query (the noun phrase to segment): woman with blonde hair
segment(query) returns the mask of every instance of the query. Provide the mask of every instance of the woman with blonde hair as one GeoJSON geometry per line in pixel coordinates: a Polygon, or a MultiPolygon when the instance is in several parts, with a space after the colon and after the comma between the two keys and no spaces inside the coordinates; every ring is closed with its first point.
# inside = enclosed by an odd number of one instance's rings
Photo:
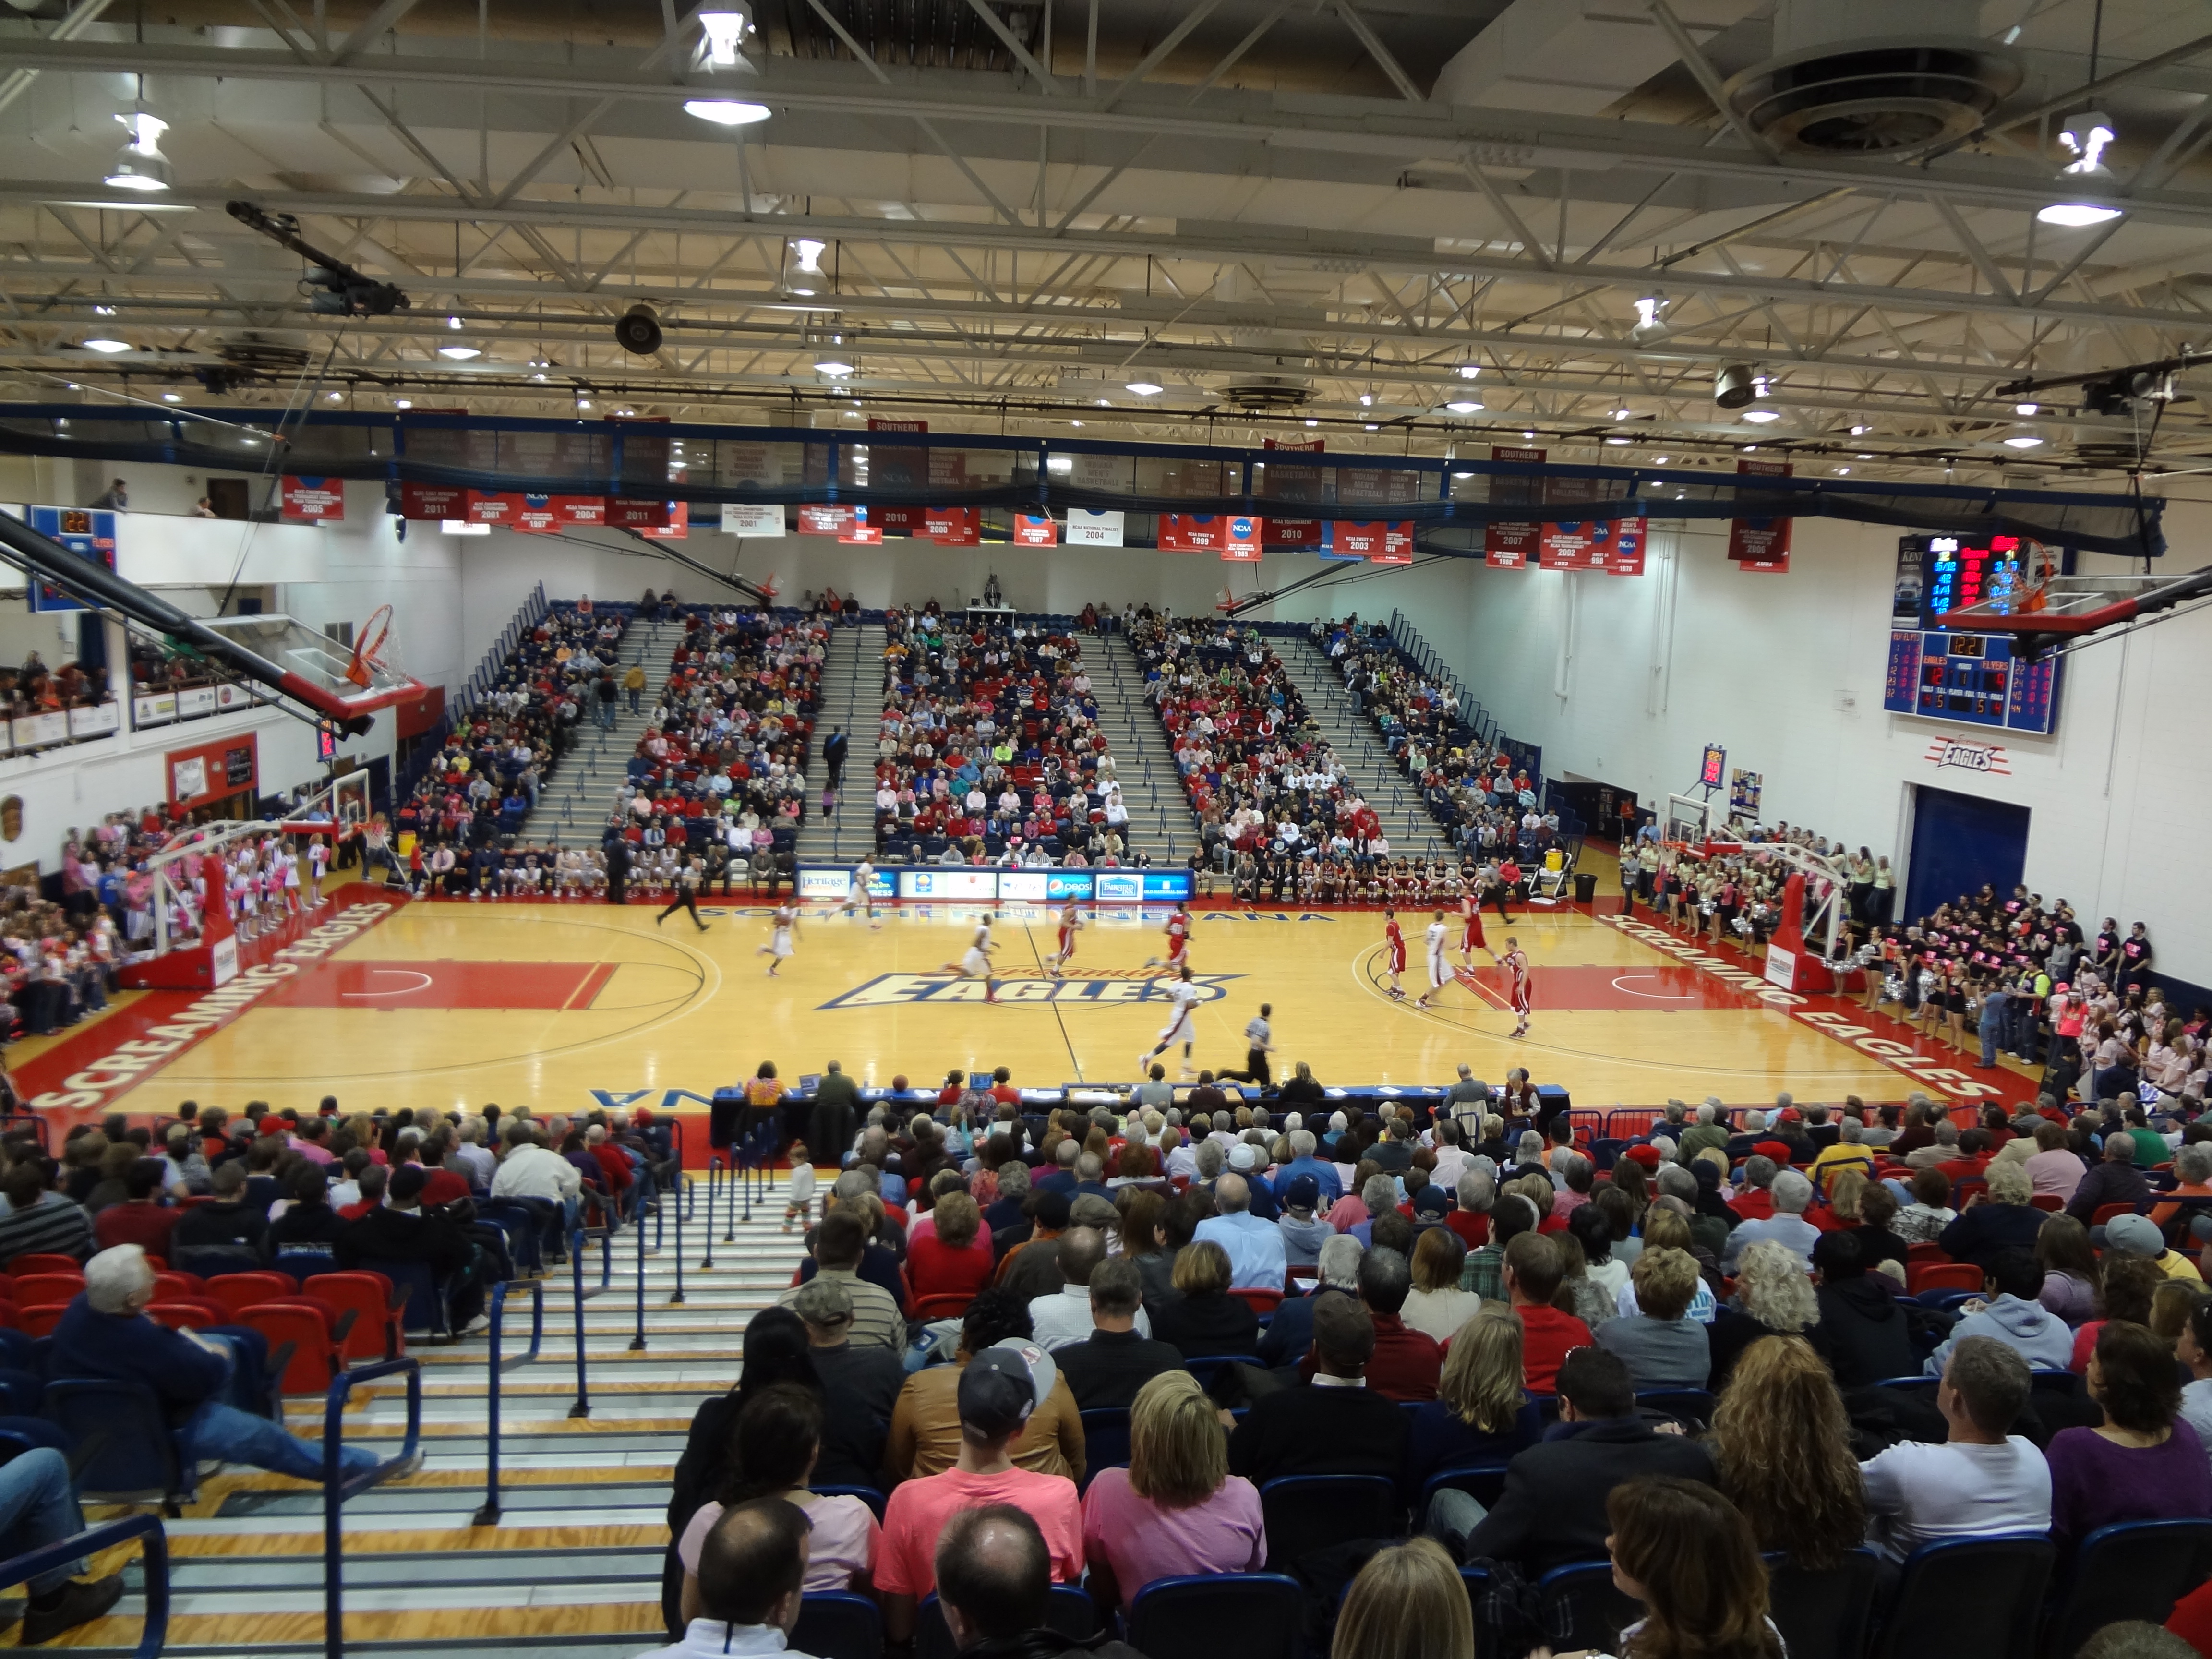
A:
{"type": "Polygon", "coordinates": [[[1517,1421],[1522,1401],[1522,1328],[1520,1320],[1499,1304],[1467,1321],[1450,1338],[1435,1400],[1421,1403],[1412,1410],[1406,1454],[1401,1464],[1402,1482],[1409,1504],[1417,1501],[1428,1480],[1441,1470],[1506,1462],[1525,1444],[1517,1421]]]}
{"type": "Polygon", "coordinates": [[[1267,1543],[1259,1493],[1249,1480],[1227,1472],[1227,1439],[1212,1402],[1190,1372],[1175,1370],[1151,1378],[1135,1395],[1130,1415],[1130,1462],[1097,1471],[1082,1498],[1085,1548],[1094,1596],[1126,1607],[1147,1583],[1181,1574],[1258,1572],[1267,1559],[1267,1543]]]}
{"type": "Polygon", "coordinates": [[[1457,1565],[1437,1542],[1424,1538],[1384,1548],[1370,1559],[1347,1590],[1336,1626],[1329,1659],[1474,1659],[1475,1650],[1471,1605],[1457,1565]]]}
{"type": "Polygon", "coordinates": [[[1481,1297],[1474,1291],[1459,1289],[1467,1250],[1449,1228],[1437,1226],[1422,1230],[1415,1243],[1410,1261],[1412,1288],[1400,1315],[1404,1323],[1442,1345],[1481,1310],[1481,1297]]]}
{"type": "Polygon", "coordinates": [[[1184,1245],[1176,1255],[1171,1283],[1180,1297],[1160,1304],[1152,1313],[1153,1339],[1171,1343],[1188,1358],[1254,1354],[1259,1336],[1256,1315],[1249,1302],[1230,1295],[1231,1268],[1227,1254],[1218,1243],[1206,1239],[1184,1245]]]}
{"type": "Polygon", "coordinates": [[[1739,1257],[1735,1291],[1729,1304],[1718,1310],[1710,1333],[1711,1373],[1709,1386],[1717,1394],[1724,1388],[1745,1352],[1765,1337],[1799,1335],[1816,1323],[1820,1316],[1817,1298],[1802,1265],[1787,1246],[1770,1241],[1749,1244],[1739,1257]]]}
{"type": "Polygon", "coordinates": [[[1721,1395],[1706,1444],[1713,1455],[1721,1489],[1746,1516],[1760,1551],[1787,1553],[1793,1568],[1817,1571],[1833,1566],[1863,1541],[1868,1520],[1863,1490],[1844,1404],[1825,1364],[1802,1336],[1784,1335],[1764,1338],[1746,1348],[1727,1389],[1721,1395]]]}

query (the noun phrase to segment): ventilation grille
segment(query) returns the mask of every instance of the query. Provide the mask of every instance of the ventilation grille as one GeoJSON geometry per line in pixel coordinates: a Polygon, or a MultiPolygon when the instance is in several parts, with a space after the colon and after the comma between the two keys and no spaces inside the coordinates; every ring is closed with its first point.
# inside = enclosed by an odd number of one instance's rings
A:
{"type": "Polygon", "coordinates": [[[1842,51],[1829,46],[1770,60],[1735,76],[1726,88],[1732,109],[1753,130],[1786,149],[1828,155],[1875,157],[1963,137],[2021,82],[2021,69],[2010,53],[1971,40],[1869,41],[1842,51]]]}

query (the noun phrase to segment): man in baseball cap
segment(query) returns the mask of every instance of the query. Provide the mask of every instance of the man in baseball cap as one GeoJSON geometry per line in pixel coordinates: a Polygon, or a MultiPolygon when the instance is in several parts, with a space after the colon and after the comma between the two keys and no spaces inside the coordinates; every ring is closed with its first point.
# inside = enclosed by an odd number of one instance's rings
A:
{"type": "Polygon", "coordinates": [[[942,1473],[903,1481],[894,1489],[886,1508],[873,1584],[883,1601],[885,1636],[895,1644],[912,1638],[919,1601],[935,1587],[935,1543],[955,1514],[985,1505],[1008,1504],[1035,1519],[1053,1559],[1053,1577],[1061,1583],[1078,1583],[1084,1571],[1082,1523],[1075,1483],[1065,1476],[1033,1473],[1015,1465],[1011,1448],[1031,1415],[1052,1391],[1057,1374],[1048,1357],[1031,1341],[1018,1338],[1000,1341],[969,1356],[957,1385],[961,1446],[954,1466],[942,1473]]]}
{"type": "Polygon", "coordinates": [[[2117,1217],[2100,1230],[2092,1230],[2093,1243],[2097,1231],[2103,1231],[2102,1247],[2124,1255],[2151,1260],[2166,1278],[2197,1283],[2201,1289],[2201,1275],[2188,1258],[2166,1248],[2162,1230],[2146,1215],[2128,1214],[2117,1217]]]}

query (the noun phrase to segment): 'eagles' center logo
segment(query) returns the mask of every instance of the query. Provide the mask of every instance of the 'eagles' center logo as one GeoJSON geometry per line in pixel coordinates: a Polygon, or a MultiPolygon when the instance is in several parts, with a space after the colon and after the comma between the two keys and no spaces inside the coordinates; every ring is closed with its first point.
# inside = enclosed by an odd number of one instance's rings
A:
{"type": "MultiPolygon", "coordinates": [[[[998,999],[1001,1004],[1049,1005],[1059,1008],[1115,1006],[1166,1002],[1170,976],[1139,969],[1054,978],[1039,975],[1007,976],[995,980],[998,999]]],[[[825,1011],[914,1004],[983,1003],[986,988],[979,980],[951,978],[941,974],[890,974],[878,976],[819,1006],[825,1011]]],[[[1230,974],[1197,974],[1191,981],[1203,1002],[1222,1000],[1230,982],[1243,975],[1230,974]]]]}

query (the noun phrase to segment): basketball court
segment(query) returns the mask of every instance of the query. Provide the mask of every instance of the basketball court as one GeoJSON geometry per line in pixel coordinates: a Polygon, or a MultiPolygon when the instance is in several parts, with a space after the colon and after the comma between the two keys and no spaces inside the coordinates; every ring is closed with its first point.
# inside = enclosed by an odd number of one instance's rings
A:
{"type": "MultiPolygon", "coordinates": [[[[708,903],[705,933],[647,904],[416,902],[355,883],[289,932],[242,945],[240,976],[221,992],[126,993],[107,1013],[60,1036],[27,1044],[15,1068],[24,1097],[66,1121],[115,1110],[167,1115],[184,1099],[236,1109],[251,1099],[307,1109],[328,1092],[346,1108],[528,1106],[558,1112],[636,1103],[690,1114],[769,1060],[788,1083],[837,1059],[866,1085],[936,1085],[948,1071],[1007,1065],[1024,1086],[1129,1083],[1165,1022],[1160,908],[1098,908],[1064,978],[1047,974],[1058,910],[1010,904],[998,913],[998,1003],[943,969],[963,952],[982,909],[963,905],[883,907],[880,930],[829,906],[803,911],[797,951],[774,979],[765,973],[769,907],[708,903]]],[[[1190,957],[1199,985],[1197,1066],[1243,1067],[1245,1021],[1271,1003],[1279,1077],[1302,1059],[1328,1085],[1446,1083],[1462,1060],[1494,1083],[1516,1064],[1596,1109],[1715,1095],[1731,1104],[1759,1104],[1784,1089],[1802,1098],[1899,1099],[1914,1086],[1956,1100],[2032,1094],[2026,1072],[1974,1070],[1968,1057],[1845,1001],[1767,986],[1741,952],[1705,951],[1601,896],[1594,915],[1568,905],[1485,923],[1492,948],[1516,936],[1532,961],[1534,1014],[1529,1035],[1517,1042],[1499,973],[1480,952],[1427,1011],[1412,1006],[1425,986],[1419,945],[1426,912],[1401,918],[1414,945],[1401,1003],[1386,994],[1380,912],[1196,909],[1190,957]]]]}

